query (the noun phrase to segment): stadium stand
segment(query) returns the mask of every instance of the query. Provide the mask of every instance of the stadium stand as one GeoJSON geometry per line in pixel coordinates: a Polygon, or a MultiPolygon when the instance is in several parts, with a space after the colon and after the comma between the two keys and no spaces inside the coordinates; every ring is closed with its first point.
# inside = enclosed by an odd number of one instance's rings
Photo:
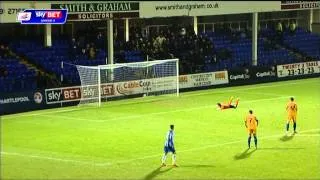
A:
{"type": "MultiPolygon", "coordinates": [[[[194,73],[199,72],[207,72],[239,67],[246,67],[251,65],[252,42],[249,30],[234,31],[230,29],[220,29],[215,32],[209,31],[196,35],[193,31],[192,27],[185,27],[169,26],[166,30],[145,37],[141,34],[137,33],[127,43],[120,40],[115,40],[115,62],[138,62],[146,60],[147,56],[152,57],[148,60],[157,59],[166,59],[176,57],[180,59],[180,74],[194,73]]],[[[54,37],[52,47],[44,47],[41,38],[37,37],[30,39],[14,41],[10,43],[10,48],[17,54],[27,60],[27,62],[55,79],[55,84],[59,83],[60,75],[64,74],[64,81],[62,85],[75,85],[80,83],[76,68],[66,65],[61,70],[61,62],[84,65],[96,65],[105,64],[107,53],[103,44],[106,41],[104,36],[100,33],[83,36],[80,35],[73,39],[65,36],[54,37]]],[[[277,63],[289,63],[308,58],[320,58],[320,36],[311,33],[299,28],[293,33],[286,29],[279,38],[275,29],[269,28],[264,28],[259,31],[258,44],[258,66],[273,65],[277,63]]],[[[48,86],[48,83],[38,83],[43,80],[33,80],[37,78],[37,72],[21,64],[12,70],[12,66],[19,64],[19,60],[12,58],[5,58],[8,60],[1,60],[2,69],[6,68],[8,73],[7,77],[1,77],[1,84],[7,83],[1,91],[8,91],[26,89],[33,89],[38,87],[48,86]],[[21,79],[21,83],[10,83],[10,78],[17,78],[21,79]],[[36,81],[38,85],[34,85],[36,81]]]]}
{"type": "Polygon", "coordinates": [[[258,42],[258,54],[259,64],[262,65],[272,65],[276,63],[276,62],[281,63],[288,63],[295,62],[299,59],[298,58],[295,54],[288,49],[284,47],[283,47],[281,43],[280,45],[276,38],[273,38],[276,36],[276,32],[272,29],[263,29],[259,32],[260,36],[258,42]]]}
{"type": "Polygon", "coordinates": [[[290,48],[299,53],[309,58],[316,59],[320,59],[320,36],[318,36],[307,31],[301,28],[297,28],[296,33],[292,35],[289,31],[285,31],[283,35],[284,40],[283,44],[290,48]]]}
{"type": "Polygon", "coordinates": [[[22,90],[22,89],[28,91],[36,88],[36,71],[28,66],[14,55],[11,51],[9,47],[1,43],[0,50],[0,88],[0,92],[10,92],[22,90]]]}

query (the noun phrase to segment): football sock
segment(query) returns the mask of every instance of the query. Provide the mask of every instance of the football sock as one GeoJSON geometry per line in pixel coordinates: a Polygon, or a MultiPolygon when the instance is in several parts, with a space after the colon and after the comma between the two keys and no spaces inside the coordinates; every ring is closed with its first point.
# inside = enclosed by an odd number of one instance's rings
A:
{"type": "Polygon", "coordinates": [[[164,154],[162,158],[162,163],[165,163],[166,159],[166,154],[164,154]]]}
{"type": "Polygon", "coordinates": [[[248,139],[248,146],[250,149],[251,137],[252,136],[249,136],[248,139]]]}
{"type": "Polygon", "coordinates": [[[231,105],[232,101],[234,97],[230,97],[228,104],[231,105]]]}
{"type": "Polygon", "coordinates": [[[254,141],[256,148],[257,146],[257,141],[258,141],[256,136],[254,136],[254,141]]]}
{"type": "Polygon", "coordinates": [[[176,164],[176,155],[174,153],[172,156],[172,164],[176,164]]]}
{"type": "Polygon", "coordinates": [[[236,101],[236,106],[234,107],[237,107],[239,102],[239,97],[236,101]]]}
{"type": "Polygon", "coordinates": [[[293,127],[294,131],[296,131],[296,122],[294,122],[293,127]]]}
{"type": "Polygon", "coordinates": [[[289,131],[289,123],[287,123],[286,128],[287,131],[289,131]]]}

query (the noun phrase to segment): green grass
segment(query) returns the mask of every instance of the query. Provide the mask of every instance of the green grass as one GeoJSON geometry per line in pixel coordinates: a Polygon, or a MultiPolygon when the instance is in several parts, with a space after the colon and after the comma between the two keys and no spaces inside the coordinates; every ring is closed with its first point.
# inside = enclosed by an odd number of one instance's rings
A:
{"type": "MultiPolygon", "coordinates": [[[[307,79],[228,88],[197,91],[182,93],[180,97],[150,97],[104,103],[102,108],[88,107],[72,107],[39,111],[3,116],[1,122],[1,179],[176,179],[309,179],[320,179],[320,121],[319,117],[320,99],[320,78],[307,79]],[[175,124],[177,158],[178,168],[166,167],[159,169],[161,156],[163,152],[164,138],[170,124],[175,124]],[[286,117],[285,106],[290,96],[295,96],[299,108],[298,121],[298,134],[293,137],[283,138],[286,117]],[[258,150],[251,149],[247,152],[247,132],[243,124],[244,117],[251,107],[260,121],[258,129],[259,146],[258,150]],[[231,109],[217,112],[215,103],[228,100],[230,96],[239,97],[241,102],[236,110],[231,109]]],[[[167,164],[171,164],[171,154],[167,159],[167,164]]]]}

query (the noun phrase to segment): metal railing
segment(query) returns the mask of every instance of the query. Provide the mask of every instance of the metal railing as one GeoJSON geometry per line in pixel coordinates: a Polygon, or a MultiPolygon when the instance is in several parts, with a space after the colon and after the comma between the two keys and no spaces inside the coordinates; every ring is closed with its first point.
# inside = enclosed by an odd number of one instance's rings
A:
{"type": "Polygon", "coordinates": [[[222,22],[203,23],[198,23],[198,29],[200,29],[200,27],[205,34],[206,30],[206,26],[210,26],[212,27],[211,31],[213,32],[215,31],[215,27],[216,25],[220,25],[229,24],[229,27],[232,28],[232,25],[235,24],[237,25],[237,28],[235,29],[241,30],[241,28],[248,28],[249,24],[249,22],[247,21],[224,21],[222,22]],[[244,25],[245,27],[242,26],[242,23],[246,25],[244,25]]]}

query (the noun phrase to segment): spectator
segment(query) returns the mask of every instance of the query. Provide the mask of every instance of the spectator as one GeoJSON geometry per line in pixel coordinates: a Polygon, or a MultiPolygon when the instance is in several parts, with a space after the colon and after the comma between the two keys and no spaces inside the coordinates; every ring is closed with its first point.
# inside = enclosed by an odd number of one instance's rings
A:
{"type": "Polygon", "coordinates": [[[263,46],[265,50],[269,51],[273,49],[274,45],[270,40],[269,42],[267,38],[264,38],[263,41],[263,46]]]}
{"type": "Polygon", "coordinates": [[[156,39],[155,38],[154,45],[156,52],[163,52],[163,44],[165,43],[166,39],[163,35],[164,34],[160,34],[156,39]]]}
{"type": "Polygon", "coordinates": [[[291,36],[292,35],[294,35],[296,31],[296,25],[294,21],[291,21],[290,25],[289,26],[291,36]]]}
{"type": "Polygon", "coordinates": [[[88,57],[89,56],[87,51],[86,48],[82,48],[81,53],[82,56],[84,56],[88,57]]]}
{"type": "Polygon", "coordinates": [[[181,36],[185,36],[186,34],[186,29],[185,28],[181,28],[180,33],[181,36]]]}
{"type": "Polygon", "coordinates": [[[85,48],[85,38],[86,40],[85,36],[80,36],[79,38],[79,42],[78,43],[79,49],[81,49],[85,48]]]}
{"type": "Polygon", "coordinates": [[[10,52],[9,47],[4,45],[0,45],[0,57],[5,58],[9,57],[11,55],[10,52]]]}
{"type": "Polygon", "coordinates": [[[1,66],[0,69],[0,77],[6,77],[8,74],[8,72],[5,66],[1,66]]]}
{"type": "Polygon", "coordinates": [[[45,75],[43,72],[38,71],[36,78],[37,80],[36,79],[37,83],[37,87],[40,88],[38,89],[45,88],[47,87],[47,83],[45,75]]]}
{"type": "Polygon", "coordinates": [[[153,56],[154,53],[152,45],[150,41],[148,41],[146,45],[146,54],[150,56],[153,56]]]}
{"type": "Polygon", "coordinates": [[[277,24],[276,28],[276,32],[277,42],[280,44],[282,44],[283,40],[283,32],[282,23],[279,21],[277,24]]]}
{"type": "Polygon", "coordinates": [[[212,59],[211,62],[216,63],[217,63],[217,57],[215,53],[212,57],[211,55],[212,59]]]}
{"type": "Polygon", "coordinates": [[[104,45],[104,40],[103,36],[101,32],[99,32],[96,39],[96,44],[98,49],[103,49],[104,45]]]}
{"type": "Polygon", "coordinates": [[[91,45],[89,49],[89,58],[91,59],[95,59],[96,57],[96,48],[95,48],[93,43],[91,43],[91,45]]]}
{"type": "Polygon", "coordinates": [[[200,50],[194,55],[196,55],[195,60],[197,63],[197,65],[199,65],[203,66],[205,64],[205,60],[204,51],[201,47],[200,50]]]}
{"type": "MultiPolygon", "coordinates": [[[[113,33],[113,37],[115,41],[116,40],[118,39],[118,31],[116,27],[113,33]]],[[[101,32],[100,31],[100,33],[101,33],[101,32]]],[[[99,36],[99,35],[98,34],[98,36],[99,36]]],[[[101,36],[102,36],[102,35],[101,34],[101,36]]]]}
{"type": "Polygon", "coordinates": [[[288,32],[289,30],[290,32],[290,24],[291,20],[290,23],[288,20],[288,22],[284,24],[284,31],[288,32]]]}
{"type": "Polygon", "coordinates": [[[1,44],[0,47],[0,58],[3,57],[4,57],[5,53],[4,45],[1,44]]]}
{"type": "Polygon", "coordinates": [[[75,38],[72,38],[70,45],[70,57],[73,61],[74,60],[76,59],[76,55],[78,51],[78,45],[75,38]]]}
{"type": "Polygon", "coordinates": [[[187,28],[187,35],[191,36],[195,36],[195,34],[193,26],[190,24],[189,24],[187,28]]]}
{"type": "Polygon", "coordinates": [[[282,23],[280,21],[277,23],[276,30],[277,33],[282,33],[283,29],[282,27],[282,23]]]}
{"type": "MultiPolygon", "coordinates": [[[[85,51],[88,53],[89,53],[90,49],[90,44],[89,43],[87,44],[86,45],[85,51]]],[[[88,55],[89,55],[90,54],[88,54],[88,55]]]]}

